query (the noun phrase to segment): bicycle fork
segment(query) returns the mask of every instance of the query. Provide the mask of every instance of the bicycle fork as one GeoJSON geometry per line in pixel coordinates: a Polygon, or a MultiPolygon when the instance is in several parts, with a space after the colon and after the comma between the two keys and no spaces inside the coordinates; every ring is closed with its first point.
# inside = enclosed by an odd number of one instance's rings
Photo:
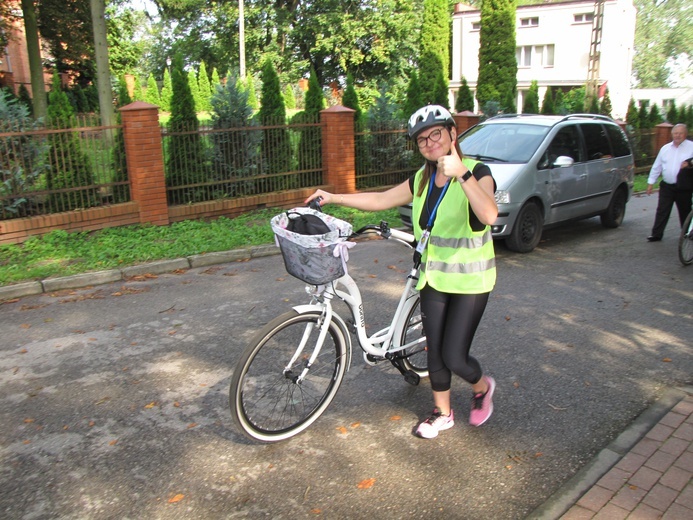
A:
{"type": "Polygon", "coordinates": [[[283,371],[284,377],[299,385],[304,380],[315,360],[318,356],[322,348],[326,336],[328,332],[330,322],[332,319],[332,310],[331,306],[326,306],[320,318],[317,323],[310,323],[306,324],[301,341],[294,354],[285,367],[283,371]],[[319,327],[318,337],[310,356],[304,364],[304,368],[298,376],[290,369],[302,354],[316,326],[319,327]]]}

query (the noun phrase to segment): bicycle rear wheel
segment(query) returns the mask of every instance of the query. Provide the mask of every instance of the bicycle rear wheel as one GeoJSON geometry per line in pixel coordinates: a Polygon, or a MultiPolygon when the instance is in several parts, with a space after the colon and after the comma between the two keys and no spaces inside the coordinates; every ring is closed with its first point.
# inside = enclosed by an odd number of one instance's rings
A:
{"type": "Polygon", "coordinates": [[[421,377],[428,377],[428,372],[426,340],[423,328],[420,307],[420,302],[418,294],[406,314],[406,324],[402,331],[400,341],[400,345],[415,343],[410,347],[405,349],[401,352],[405,357],[402,361],[403,365],[406,370],[411,370],[421,377]]]}
{"type": "Polygon", "coordinates": [[[693,210],[687,217],[682,227],[681,233],[678,246],[679,259],[684,266],[693,263],[693,227],[692,223],[693,217],[693,210]]]}
{"type": "Polygon", "coordinates": [[[237,363],[230,385],[230,404],[232,416],[237,427],[249,438],[264,442],[274,442],[287,439],[305,430],[323,413],[335,396],[345,373],[347,360],[346,343],[343,331],[335,321],[330,322],[320,351],[303,380],[298,379],[308,364],[309,359],[315,350],[323,321],[322,313],[314,311],[299,314],[294,310],[275,318],[255,335],[237,363]],[[304,349],[298,348],[304,338],[304,349]]]}

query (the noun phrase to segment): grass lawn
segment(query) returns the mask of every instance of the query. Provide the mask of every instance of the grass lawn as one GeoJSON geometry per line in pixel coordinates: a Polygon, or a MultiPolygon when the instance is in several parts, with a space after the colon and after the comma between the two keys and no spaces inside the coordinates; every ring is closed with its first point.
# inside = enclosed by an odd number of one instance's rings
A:
{"type": "MultiPolygon", "coordinates": [[[[21,244],[0,245],[0,285],[3,285],[128,266],[157,260],[186,257],[192,255],[273,243],[274,236],[269,223],[271,218],[282,211],[278,209],[266,209],[230,219],[222,218],[206,222],[193,220],[162,226],[125,226],[92,232],[69,232],[58,230],[39,237],[34,237],[21,244]]],[[[367,224],[371,224],[386,220],[394,227],[402,226],[396,209],[373,213],[335,206],[327,206],[326,212],[351,223],[355,229],[367,224]]]]}

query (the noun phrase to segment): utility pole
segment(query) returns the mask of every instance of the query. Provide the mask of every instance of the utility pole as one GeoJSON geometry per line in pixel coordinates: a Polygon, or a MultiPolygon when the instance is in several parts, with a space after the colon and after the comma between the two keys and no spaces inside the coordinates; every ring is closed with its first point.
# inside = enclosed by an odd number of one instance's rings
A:
{"type": "Polygon", "coordinates": [[[240,48],[239,52],[240,70],[240,78],[245,78],[246,74],[245,57],[244,25],[244,0],[239,0],[239,42],[240,48]]]}
{"type": "Polygon", "coordinates": [[[586,87],[585,104],[585,108],[588,108],[592,100],[598,97],[600,66],[601,42],[603,22],[604,6],[604,0],[595,0],[594,12],[592,26],[592,37],[589,56],[588,69],[588,75],[586,87]]]}

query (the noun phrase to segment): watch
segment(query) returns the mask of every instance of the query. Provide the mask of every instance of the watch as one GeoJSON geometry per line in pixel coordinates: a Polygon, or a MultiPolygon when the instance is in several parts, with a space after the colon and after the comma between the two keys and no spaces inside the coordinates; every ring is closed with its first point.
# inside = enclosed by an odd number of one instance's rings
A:
{"type": "Polygon", "coordinates": [[[471,176],[472,178],[472,172],[473,171],[469,170],[467,172],[460,177],[458,177],[458,181],[461,183],[463,183],[467,181],[471,176]]]}

